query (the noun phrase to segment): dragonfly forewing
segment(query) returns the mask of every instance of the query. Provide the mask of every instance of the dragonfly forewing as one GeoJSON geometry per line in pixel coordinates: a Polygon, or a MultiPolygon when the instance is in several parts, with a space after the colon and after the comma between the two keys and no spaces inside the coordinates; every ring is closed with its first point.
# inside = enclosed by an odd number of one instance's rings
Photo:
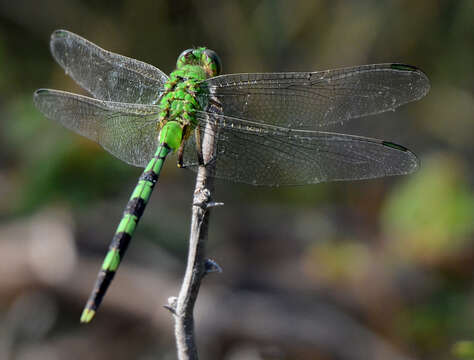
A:
{"type": "MultiPolygon", "coordinates": [[[[264,125],[240,119],[219,115],[208,116],[204,113],[198,113],[202,137],[211,127],[217,145],[212,175],[219,178],[256,185],[276,186],[285,185],[302,185],[329,181],[369,179],[386,176],[407,174],[413,172],[418,166],[418,160],[414,153],[402,146],[380,140],[356,136],[328,132],[295,130],[273,126],[264,125]],[[217,121],[212,127],[206,126],[207,121],[217,121]]],[[[184,165],[196,171],[197,160],[194,140],[190,139],[184,149],[184,165]]]]}
{"type": "Polygon", "coordinates": [[[46,89],[39,89],[34,94],[34,102],[37,108],[47,117],[60,123],[69,129],[98,143],[116,157],[129,164],[140,167],[145,167],[153,155],[158,145],[159,124],[158,119],[159,106],[153,105],[132,104],[104,101],[62,91],[46,89]]]}
{"type": "Polygon", "coordinates": [[[430,84],[426,75],[416,67],[400,64],[375,64],[332,70],[312,72],[233,74],[217,76],[206,80],[208,91],[219,99],[225,115],[246,119],[260,123],[305,130],[315,130],[322,126],[345,121],[349,119],[380,113],[394,109],[406,103],[420,99],[429,91],[430,84]]]}
{"type": "Polygon", "coordinates": [[[104,100],[130,103],[151,104],[157,103],[164,84],[168,80],[168,76],[152,65],[104,50],[91,42],[75,34],[65,30],[56,30],[51,37],[50,46],[53,57],[76,82],[96,98],[104,100]]]}

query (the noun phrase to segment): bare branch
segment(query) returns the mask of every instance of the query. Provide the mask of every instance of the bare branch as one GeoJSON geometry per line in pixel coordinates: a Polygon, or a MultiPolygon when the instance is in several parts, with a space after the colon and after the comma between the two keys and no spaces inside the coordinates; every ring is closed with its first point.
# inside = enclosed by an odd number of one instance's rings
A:
{"type": "Polygon", "coordinates": [[[204,164],[209,164],[199,166],[196,181],[193,202],[187,266],[181,288],[176,302],[176,306],[174,314],[175,322],[175,333],[178,355],[179,360],[193,360],[198,359],[197,349],[195,340],[193,310],[198,294],[202,278],[209,272],[206,266],[205,249],[205,241],[207,236],[210,208],[222,204],[212,201],[211,196],[213,189],[213,179],[210,175],[215,162],[210,160],[214,158],[215,141],[214,132],[211,122],[208,122],[202,140],[202,153],[204,164]]]}

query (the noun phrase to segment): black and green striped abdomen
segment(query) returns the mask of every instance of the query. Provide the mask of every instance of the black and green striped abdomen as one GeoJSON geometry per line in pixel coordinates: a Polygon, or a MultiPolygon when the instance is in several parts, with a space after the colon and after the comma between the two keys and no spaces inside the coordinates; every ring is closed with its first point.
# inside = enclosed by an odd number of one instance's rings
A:
{"type": "Polygon", "coordinates": [[[96,283],[83,312],[80,321],[86,323],[91,321],[104,296],[106,291],[112,280],[115,274],[127,248],[137,225],[149,200],[154,187],[157,181],[165,159],[171,150],[168,145],[164,144],[159,146],[154,156],[150,161],[141,176],[128,202],[107,253],[98,276],[96,283]]]}

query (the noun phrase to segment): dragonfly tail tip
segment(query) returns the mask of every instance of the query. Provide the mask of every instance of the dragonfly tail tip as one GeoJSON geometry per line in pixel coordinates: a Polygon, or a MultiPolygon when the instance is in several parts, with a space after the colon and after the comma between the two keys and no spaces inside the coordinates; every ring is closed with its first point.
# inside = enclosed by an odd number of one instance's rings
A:
{"type": "Polygon", "coordinates": [[[89,323],[93,319],[95,315],[95,311],[91,309],[85,308],[82,313],[80,320],[81,323],[89,323]]]}

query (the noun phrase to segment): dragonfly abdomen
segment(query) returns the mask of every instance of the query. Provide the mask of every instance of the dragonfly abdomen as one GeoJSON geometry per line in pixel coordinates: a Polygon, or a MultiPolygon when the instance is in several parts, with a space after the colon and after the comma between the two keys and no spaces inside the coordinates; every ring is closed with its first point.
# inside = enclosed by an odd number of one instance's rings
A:
{"type": "Polygon", "coordinates": [[[137,225],[150,198],[154,187],[157,181],[166,156],[170,153],[171,149],[166,143],[162,143],[158,148],[154,156],[150,161],[141,176],[128,202],[107,253],[97,278],[96,283],[83,312],[80,321],[86,323],[91,321],[95,314],[115,274],[126,251],[137,225]]]}

